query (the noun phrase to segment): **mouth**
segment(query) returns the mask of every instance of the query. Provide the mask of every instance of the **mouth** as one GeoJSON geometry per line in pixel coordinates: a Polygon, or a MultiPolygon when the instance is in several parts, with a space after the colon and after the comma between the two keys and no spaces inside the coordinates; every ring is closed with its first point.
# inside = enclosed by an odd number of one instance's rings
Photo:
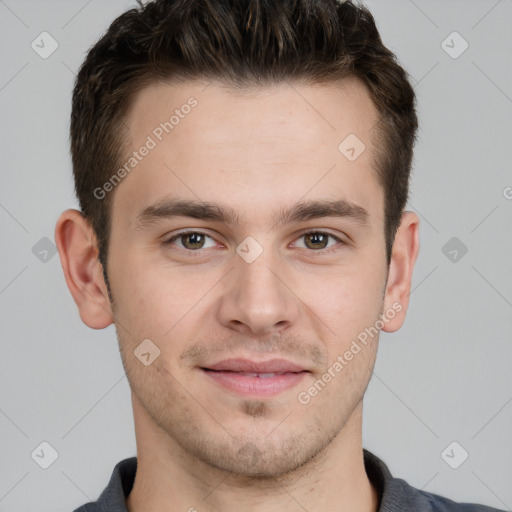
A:
{"type": "Polygon", "coordinates": [[[228,359],[200,369],[206,376],[222,387],[240,395],[258,398],[272,397],[297,385],[310,371],[294,363],[281,359],[259,362],[243,359],[228,359]]]}

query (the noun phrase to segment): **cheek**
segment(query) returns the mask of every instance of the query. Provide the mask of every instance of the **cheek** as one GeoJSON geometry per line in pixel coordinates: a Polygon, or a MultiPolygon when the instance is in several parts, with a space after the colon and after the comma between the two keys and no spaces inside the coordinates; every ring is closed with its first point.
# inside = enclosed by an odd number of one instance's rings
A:
{"type": "Polygon", "coordinates": [[[320,284],[312,288],[304,290],[309,298],[308,305],[326,313],[340,319],[350,318],[355,319],[364,315],[372,317],[380,312],[380,308],[382,304],[385,279],[385,274],[377,271],[373,268],[366,268],[362,266],[357,268],[332,272],[320,281],[316,281],[320,284]]]}
{"type": "Polygon", "coordinates": [[[184,313],[184,301],[180,300],[179,283],[174,283],[169,279],[163,277],[163,271],[144,262],[125,259],[124,261],[119,260],[112,272],[110,280],[116,308],[115,313],[117,321],[134,341],[147,338],[157,340],[166,334],[184,313]]]}
{"type": "Polygon", "coordinates": [[[349,272],[337,272],[331,275],[323,281],[322,285],[308,291],[304,290],[304,301],[307,305],[321,321],[327,340],[331,340],[329,349],[331,359],[341,354],[361,332],[375,324],[382,310],[385,275],[371,268],[366,270],[361,267],[349,272]]]}
{"type": "Polygon", "coordinates": [[[115,317],[126,329],[131,344],[137,345],[142,340],[148,338],[156,343],[164,356],[168,352],[175,355],[185,349],[186,344],[197,334],[200,317],[204,319],[209,302],[207,295],[219,280],[219,276],[214,272],[192,273],[183,268],[173,267],[160,262],[135,261],[135,259],[118,268],[115,299],[119,306],[115,317]]]}

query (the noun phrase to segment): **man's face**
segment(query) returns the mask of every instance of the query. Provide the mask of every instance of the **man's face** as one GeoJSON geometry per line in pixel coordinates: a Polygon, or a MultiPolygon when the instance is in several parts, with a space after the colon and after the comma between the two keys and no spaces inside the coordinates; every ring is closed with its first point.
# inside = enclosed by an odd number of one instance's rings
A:
{"type": "Polygon", "coordinates": [[[352,80],[331,86],[284,85],[243,95],[219,84],[191,83],[149,86],[137,95],[127,120],[131,133],[131,152],[146,144],[152,147],[115,189],[112,206],[112,231],[109,248],[108,270],[120,347],[132,391],[137,428],[164,436],[170,450],[181,451],[211,465],[240,474],[278,475],[294,470],[322,451],[357,415],[376,358],[377,335],[339,371],[332,366],[366,328],[373,327],[384,309],[384,295],[387,273],[384,232],[384,196],[371,164],[375,151],[372,141],[377,112],[363,86],[352,80]],[[348,135],[355,134],[367,148],[354,162],[337,148],[348,135]],[[178,201],[217,205],[206,211],[216,215],[207,219],[197,207],[183,215],[165,215],[177,209],[163,206],[178,201]],[[133,353],[146,338],[159,348],[160,355],[147,367],[133,353]],[[309,207],[315,202],[323,205],[345,200],[344,216],[309,207]],[[331,380],[316,393],[307,390],[331,368],[331,380]],[[178,109],[180,113],[168,133],[158,129],[178,109]],[[191,108],[182,108],[192,96],[198,103],[191,108]],[[222,219],[223,208],[233,215],[222,219]]]}

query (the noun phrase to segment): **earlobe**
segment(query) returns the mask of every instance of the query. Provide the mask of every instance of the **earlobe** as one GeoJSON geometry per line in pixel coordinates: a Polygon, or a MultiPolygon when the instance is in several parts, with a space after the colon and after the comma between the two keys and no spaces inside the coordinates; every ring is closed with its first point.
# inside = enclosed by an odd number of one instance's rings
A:
{"type": "Polygon", "coordinates": [[[403,325],[409,303],[409,297],[411,288],[412,274],[419,250],[419,217],[413,212],[408,211],[403,213],[401,223],[395,237],[389,269],[388,280],[386,287],[384,303],[384,312],[394,310],[395,314],[391,315],[387,315],[389,319],[381,330],[388,332],[393,332],[399,329],[403,325]]]}
{"type": "Polygon", "coordinates": [[[66,282],[75,302],[78,306],[80,317],[85,324],[94,329],[102,329],[113,323],[112,309],[102,271],[102,266],[98,259],[98,252],[95,234],[91,226],[79,210],[68,209],[62,213],[57,222],[55,232],[55,239],[66,282]]]}

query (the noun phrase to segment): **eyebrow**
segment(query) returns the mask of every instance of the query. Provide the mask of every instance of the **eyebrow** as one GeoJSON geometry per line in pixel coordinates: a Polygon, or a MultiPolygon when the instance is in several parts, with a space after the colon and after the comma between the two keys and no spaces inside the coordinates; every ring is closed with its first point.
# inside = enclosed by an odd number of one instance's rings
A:
{"type": "MultiPolygon", "coordinates": [[[[163,219],[167,220],[178,217],[187,217],[202,220],[216,221],[231,225],[238,224],[240,218],[238,212],[229,206],[217,203],[189,200],[167,199],[146,207],[137,214],[135,228],[143,229],[163,219]]],[[[326,217],[335,217],[348,218],[363,226],[368,224],[369,214],[366,209],[347,200],[341,199],[331,201],[319,200],[302,201],[288,208],[283,208],[275,212],[272,216],[274,226],[326,217]]]]}

